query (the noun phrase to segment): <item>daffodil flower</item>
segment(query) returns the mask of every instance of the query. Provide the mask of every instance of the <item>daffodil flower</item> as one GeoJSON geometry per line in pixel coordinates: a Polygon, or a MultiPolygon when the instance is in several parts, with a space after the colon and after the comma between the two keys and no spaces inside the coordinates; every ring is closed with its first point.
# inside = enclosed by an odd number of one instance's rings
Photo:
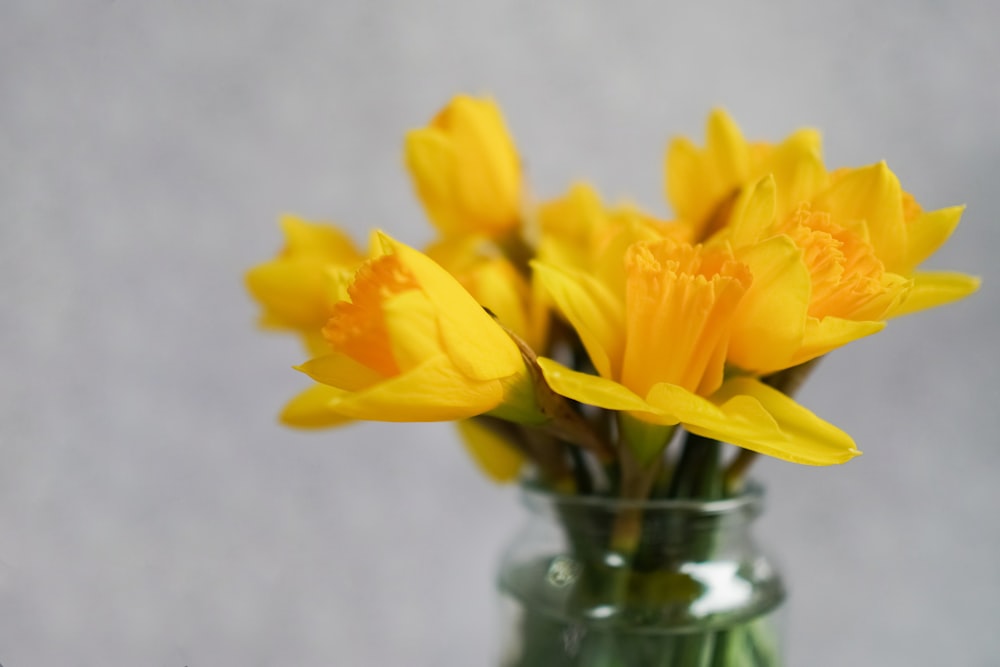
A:
{"type": "Polygon", "coordinates": [[[564,196],[539,204],[536,214],[540,235],[536,259],[542,263],[578,270],[595,275],[604,283],[620,287],[624,285],[624,264],[620,261],[607,261],[612,257],[622,258],[628,246],[636,242],[664,238],[687,240],[689,230],[685,226],[660,220],[630,204],[622,204],[610,207],[605,205],[594,188],[584,183],[576,183],[564,196]]]}
{"type": "MultiPolygon", "coordinates": [[[[588,274],[537,263],[534,268],[561,312],[577,331],[598,375],[571,370],[551,359],[538,360],[546,380],[555,392],[582,403],[625,412],[638,421],[665,426],[682,424],[688,431],[789,461],[814,465],[842,463],[859,453],[850,437],[781,393],[750,377],[726,377],[725,362],[734,316],[754,279],[749,267],[724,248],[706,248],[666,239],[633,244],[625,254],[626,282],[624,292],[617,292],[588,274]]],[[[632,443],[641,462],[651,460],[657,452],[646,443],[632,443]]]]}
{"type": "Polygon", "coordinates": [[[900,276],[885,271],[867,240],[841,225],[826,211],[814,210],[808,201],[782,220],[776,213],[776,184],[770,175],[742,192],[734,203],[728,224],[709,240],[709,245],[732,248],[736,256],[749,267],[755,279],[735,317],[727,360],[742,370],[764,375],[804,363],[852,341],[882,330],[887,312],[905,297],[911,282],[900,276]]]}
{"type": "Polygon", "coordinates": [[[801,203],[790,215],[779,214],[777,184],[772,175],[743,190],[734,203],[726,224],[708,242],[734,248],[736,255],[750,266],[756,280],[736,317],[728,361],[745,370],[766,375],[808,361],[848,343],[881,330],[892,317],[954,301],[974,292],[979,279],[955,273],[920,273],[913,268],[942,244],[957,224],[962,208],[956,207],[926,214],[901,192],[898,181],[883,163],[860,169],[847,170],[834,177],[832,185],[801,203]]]}
{"type": "Polygon", "coordinates": [[[762,142],[748,142],[736,124],[724,110],[716,109],[709,115],[705,148],[699,148],[687,138],[676,138],[670,143],[665,160],[665,186],[667,197],[680,221],[691,226],[693,241],[707,240],[724,223],[728,206],[741,189],[770,174],[775,178],[781,197],[776,203],[779,216],[789,214],[799,202],[809,198],[826,184],[827,174],[821,156],[821,138],[818,132],[809,128],[797,130],[777,146],[762,142]]]}
{"type": "Polygon", "coordinates": [[[417,193],[429,217],[443,235],[482,234],[496,239],[510,234],[520,225],[522,201],[522,178],[519,157],[499,109],[491,99],[482,99],[461,95],[456,97],[436,115],[428,126],[408,133],[405,142],[405,159],[417,193]]]}
{"type": "Polygon", "coordinates": [[[867,167],[841,170],[832,175],[832,186],[816,197],[816,206],[826,210],[846,227],[869,241],[874,252],[886,269],[912,281],[912,286],[905,298],[888,310],[888,317],[899,316],[954,302],[975,292],[980,284],[979,278],[956,272],[933,272],[917,271],[918,266],[938,249],[947,240],[958,225],[964,207],[958,206],[925,212],[910,194],[903,191],[898,179],[883,161],[867,167]]]}
{"type": "Polygon", "coordinates": [[[331,314],[335,303],[345,297],[346,277],[352,274],[364,259],[348,235],[334,225],[310,222],[287,214],[280,219],[285,238],[285,245],[276,258],[252,268],[245,277],[248,290],[263,308],[260,322],[263,327],[294,331],[300,334],[308,350],[315,355],[327,348],[320,331],[331,314]]]}
{"type": "Polygon", "coordinates": [[[282,419],[293,425],[316,426],[327,420],[334,423],[345,418],[384,421],[435,421],[460,419],[486,413],[501,414],[505,419],[541,422],[542,418],[534,404],[534,391],[529,371],[516,344],[451,275],[423,254],[380,233],[376,256],[362,264],[348,290],[349,299],[336,304],[323,332],[332,352],[303,363],[298,369],[320,383],[289,402],[282,419]]]}

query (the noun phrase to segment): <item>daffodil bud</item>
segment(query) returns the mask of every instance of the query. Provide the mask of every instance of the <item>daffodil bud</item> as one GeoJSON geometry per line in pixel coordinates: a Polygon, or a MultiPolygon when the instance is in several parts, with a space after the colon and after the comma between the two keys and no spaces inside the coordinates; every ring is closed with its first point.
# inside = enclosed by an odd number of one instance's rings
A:
{"type": "Polygon", "coordinates": [[[520,225],[522,200],[522,175],[517,151],[498,107],[491,99],[481,99],[462,95],[456,97],[436,115],[428,126],[408,133],[405,142],[405,159],[417,193],[430,219],[445,236],[477,233],[500,239],[520,225]]]}

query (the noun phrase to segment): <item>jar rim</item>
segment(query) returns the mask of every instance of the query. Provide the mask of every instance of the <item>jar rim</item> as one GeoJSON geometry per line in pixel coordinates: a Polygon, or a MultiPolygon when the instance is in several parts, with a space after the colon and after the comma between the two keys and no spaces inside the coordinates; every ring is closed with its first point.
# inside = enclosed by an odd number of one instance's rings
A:
{"type": "Polygon", "coordinates": [[[525,480],[520,483],[521,502],[531,509],[540,509],[545,506],[556,505],[567,508],[584,508],[614,510],[626,508],[633,508],[645,511],[679,511],[707,515],[731,514],[745,509],[756,515],[761,510],[765,494],[763,486],[755,480],[748,480],[739,494],[731,497],[716,500],[654,498],[640,499],[630,499],[604,495],[579,495],[562,493],[545,488],[536,480],[525,480]]]}

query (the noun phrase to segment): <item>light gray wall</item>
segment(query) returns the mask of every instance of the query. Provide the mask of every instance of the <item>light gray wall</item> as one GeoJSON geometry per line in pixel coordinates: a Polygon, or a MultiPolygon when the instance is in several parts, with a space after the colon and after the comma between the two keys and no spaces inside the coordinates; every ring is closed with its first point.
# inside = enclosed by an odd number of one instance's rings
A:
{"type": "Polygon", "coordinates": [[[801,399],[855,436],[866,455],[837,469],[809,469],[768,461],[758,471],[770,488],[770,509],[760,528],[790,575],[794,595],[788,618],[792,667],[995,665],[1000,644],[1000,527],[997,354],[1000,149],[1000,13],[992,2],[635,2],[385,2],[13,1],[0,6],[0,660],[7,667],[47,665],[484,665],[494,634],[493,570],[500,547],[520,518],[513,489],[492,487],[472,468],[447,425],[362,426],[305,435],[277,427],[273,414],[303,382],[289,367],[303,359],[295,342],[254,330],[255,309],[242,290],[241,273],[279,247],[278,212],[341,221],[361,238],[378,225],[415,244],[430,237],[401,168],[400,138],[458,91],[493,93],[502,104],[538,192],[550,196],[581,176],[595,181],[609,197],[629,197],[665,215],[660,165],[665,142],[675,132],[701,137],[704,116],[713,105],[726,105],[751,136],[776,139],[802,124],[824,129],[830,165],[863,164],[885,158],[927,207],[969,204],[958,234],[932,263],[985,276],[983,292],[963,304],[903,320],[825,361],[801,399]]]}

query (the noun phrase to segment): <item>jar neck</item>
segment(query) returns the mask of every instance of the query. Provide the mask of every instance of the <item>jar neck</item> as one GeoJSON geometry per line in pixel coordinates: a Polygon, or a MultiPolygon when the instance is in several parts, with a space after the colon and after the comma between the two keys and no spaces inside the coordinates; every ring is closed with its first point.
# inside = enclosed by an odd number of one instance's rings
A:
{"type": "Polygon", "coordinates": [[[527,482],[521,485],[521,503],[534,515],[541,517],[559,517],[567,513],[617,514],[624,512],[637,511],[649,515],[670,515],[685,519],[710,518],[729,524],[752,522],[763,511],[764,501],[764,490],[760,484],[750,480],[740,494],[728,498],[715,500],[654,498],[650,499],[626,499],[609,496],[560,494],[546,489],[532,482],[527,482]]]}
{"type": "Polygon", "coordinates": [[[579,547],[585,545],[587,551],[616,552],[632,556],[640,552],[658,561],[686,561],[706,558],[709,545],[712,556],[729,555],[735,557],[754,549],[750,539],[750,526],[763,509],[764,495],[762,486],[751,482],[740,495],[721,500],[671,499],[632,500],[609,497],[565,495],[551,492],[529,484],[522,485],[522,499],[534,522],[549,530],[561,533],[570,546],[579,547]]]}

